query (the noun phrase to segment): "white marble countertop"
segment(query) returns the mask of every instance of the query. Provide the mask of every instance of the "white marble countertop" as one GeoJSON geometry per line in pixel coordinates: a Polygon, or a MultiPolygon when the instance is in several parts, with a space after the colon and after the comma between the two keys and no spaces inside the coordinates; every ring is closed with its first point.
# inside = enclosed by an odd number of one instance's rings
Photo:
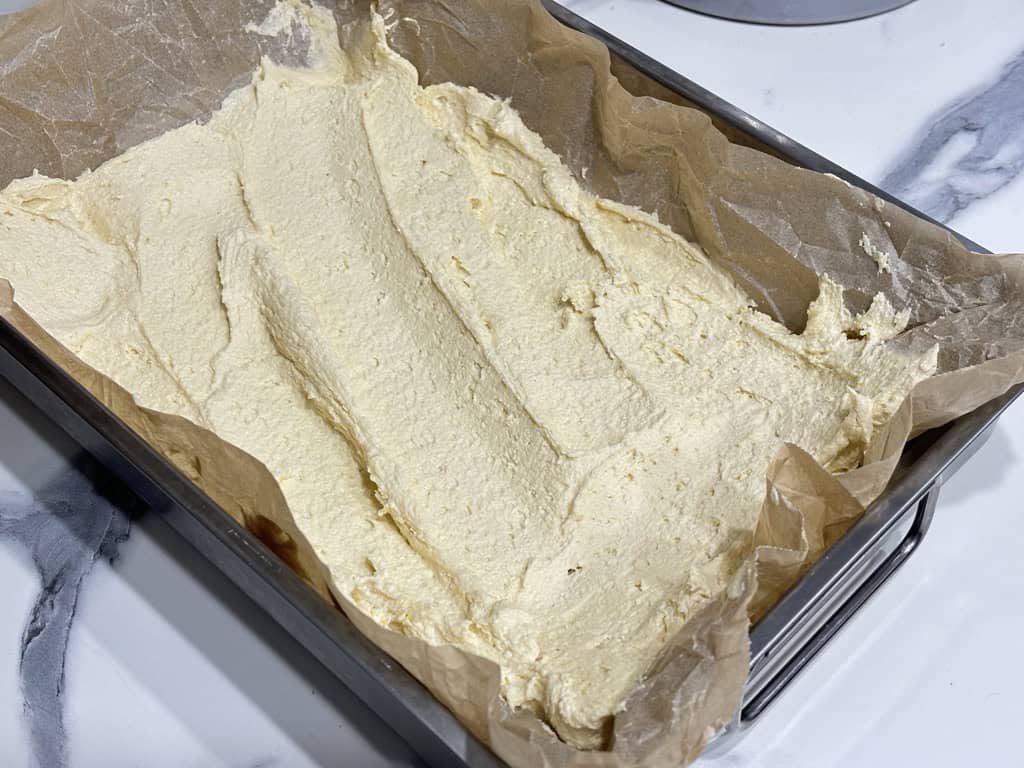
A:
{"type": "MultiPolygon", "coordinates": [[[[0,384],[0,642],[0,752],[3,766],[240,766],[418,766],[409,748],[152,514],[133,519],[89,489],[94,472],[19,396],[0,384]],[[72,501],[91,505],[88,517],[71,513],[72,501]]],[[[827,27],[765,28],[703,17],[655,0],[570,0],[568,7],[853,172],[903,197],[993,250],[1024,249],[1024,4],[1017,0],[920,0],[882,17],[827,27]]],[[[1014,697],[1024,680],[1016,649],[1024,630],[1024,570],[1018,551],[1024,536],[1024,401],[1006,413],[989,444],[944,488],[934,524],[918,553],[880,590],[731,751],[701,764],[757,768],[857,768],[861,766],[1003,766],[1018,763],[1014,697]]],[[[23,0],[0,0],[1,10],[23,0]]]]}

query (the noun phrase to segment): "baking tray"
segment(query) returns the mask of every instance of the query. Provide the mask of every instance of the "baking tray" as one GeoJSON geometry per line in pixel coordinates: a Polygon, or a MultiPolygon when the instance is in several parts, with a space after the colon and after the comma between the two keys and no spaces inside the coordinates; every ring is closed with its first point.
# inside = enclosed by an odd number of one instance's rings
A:
{"type": "MultiPolygon", "coordinates": [[[[105,466],[210,561],[389,724],[432,766],[496,768],[503,764],[408,673],[362,636],[342,613],[324,601],[267,548],[219,508],[191,482],[10,325],[0,319],[0,374],[105,466]]],[[[892,484],[867,512],[751,630],[752,661],[742,705],[733,722],[719,733],[709,750],[722,751],[743,732],[884,581],[914,552],[928,528],[941,484],[986,440],[1000,414],[1024,389],[1020,388],[939,430],[927,433],[909,444],[892,484]]],[[[547,2],[548,10],[564,23],[598,39],[609,47],[618,66],[628,65],[704,112],[731,135],[798,165],[833,174],[922,216],[912,209],[558,5],[547,2]]],[[[970,249],[982,250],[977,244],[957,235],[970,249]]]]}

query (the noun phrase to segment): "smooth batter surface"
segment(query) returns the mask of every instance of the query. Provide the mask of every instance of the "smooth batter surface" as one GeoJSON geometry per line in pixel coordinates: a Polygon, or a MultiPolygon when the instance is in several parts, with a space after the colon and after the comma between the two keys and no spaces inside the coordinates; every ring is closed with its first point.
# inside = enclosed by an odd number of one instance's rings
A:
{"type": "Polygon", "coordinates": [[[277,478],[300,526],[333,572],[337,588],[383,625],[437,643],[451,643],[501,663],[507,701],[536,710],[575,745],[598,746],[601,730],[670,636],[726,583],[748,551],[764,492],[765,467],[785,441],[797,443],[832,470],[855,466],[873,429],[886,421],[935,359],[902,357],[883,345],[905,322],[881,299],[860,319],[845,312],[839,290],[826,280],[804,335],[796,336],[751,308],[746,296],[696,248],[642,212],[589,195],[507,104],[453,84],[420,89],[414,68],[386,47],[379,18],[358,50],[340,51],[327,13],[287,6],[278,22],[300,14],[313,28],[319,63],[306,71],[265,63],[207,124],[183,127],[125,153],[74,182],[38,177],[17,181],[0,195],[0,275],[13,283],[19,303],[74,353],[133,392],[142,405],[187,417],[260,458],[277,478]]]}

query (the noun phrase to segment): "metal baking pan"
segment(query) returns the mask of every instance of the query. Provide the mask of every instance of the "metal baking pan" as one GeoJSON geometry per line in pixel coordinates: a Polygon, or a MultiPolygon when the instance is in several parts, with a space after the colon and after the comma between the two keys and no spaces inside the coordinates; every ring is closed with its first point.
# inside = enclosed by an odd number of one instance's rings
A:
{"type": "MultiPolygon", "coordinates": [[[[210,561],[389,724],[432,766],[496,768],[503,764],[412,677],[356,630],[346,617],[309,588],[289,568],[83,388],[7,323],[0,319],[0,374],[126,485],[210,561]]],[[[752,630],[752,662],[742,706],[733,723],[722,731],[710,748],[719,751],[757,717],[829,639],[914,550],[928,528],[940,486],[988,437],[999,414],[1021,393],[1021,388],[938,431],[924,435],[909,444],[894,482],[865,515],[752,630]]],[[[546,3],[549,10],[563,23],[604,41],[617,59],[711,115],[716,122],[748,142],[798,165],[833,174],[905,208],[903,204],[554,3],[546,3]]],[[[961,237],[973,250],[981,247],[961,237]]]]}

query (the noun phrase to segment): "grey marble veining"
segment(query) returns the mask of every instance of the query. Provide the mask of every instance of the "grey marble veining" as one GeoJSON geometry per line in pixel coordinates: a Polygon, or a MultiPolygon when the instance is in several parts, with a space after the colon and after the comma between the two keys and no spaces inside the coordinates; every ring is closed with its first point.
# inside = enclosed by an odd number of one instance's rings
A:
{"type": "Polygon", "coordinates": [[[1024,171],[1024,51],[1020,51],[1004,68],[998,78],[969,94],[959,97],[927,121],[926,126],[884,177],[881,187],[910,203],[940,221],[948,223],[964,210],[1009,184],[1024,171]]]}
{"type": "Polygon", "coordinates": [[[134,504],[84,455],[32,496],[12,491],[0,491],[0,536],[12,539],[27,549],[40,577],[41,588],[22,632],[19,662],[19,677],[27,728],[35,761],[40,768],[64,768],[67,764],[67,749],[64,722],[64,686],[66,653],[79,598],[93,564],[99,559],[115,560],[119,544],[128,538],[130,522],[127,510],[134,504]]]}

